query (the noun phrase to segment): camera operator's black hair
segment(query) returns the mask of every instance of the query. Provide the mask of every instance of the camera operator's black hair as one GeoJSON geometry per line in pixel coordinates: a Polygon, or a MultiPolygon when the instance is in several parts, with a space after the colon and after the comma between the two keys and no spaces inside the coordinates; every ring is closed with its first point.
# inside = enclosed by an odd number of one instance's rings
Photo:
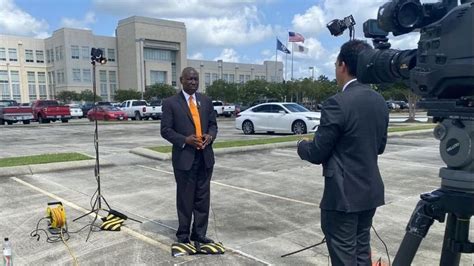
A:
{"type": "Polygon", "coordinates": [[[339,64],[344,62],[348,69],[349,74],[354,77],[356,77],[357,69],[357,60],[359,52],[360,52],[366,49],[373,49],[367,42],[360,40],[355,39],[347,42],[342,45],[339,53],[337,59],[339,64]]]}

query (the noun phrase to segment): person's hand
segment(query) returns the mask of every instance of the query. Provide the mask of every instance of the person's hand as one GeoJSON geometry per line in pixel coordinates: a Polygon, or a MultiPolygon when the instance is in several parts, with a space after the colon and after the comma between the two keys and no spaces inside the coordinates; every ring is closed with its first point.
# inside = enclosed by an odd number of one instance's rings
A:
{"type": "Polygon", "coordinates": [[[201,138],[199,138],[194,134],[185,138],[185,143],[188,145],[190,145],[198,149],[201,149],[203,144],[203,142],[201,138]]]}
{"type": "Polygon", "coordinates": [[[310,141],[310,139],[306,137],[304,138],[303,138],[297,141],[297,148],[301,142],[305,142],[310,141]]]}
{"type": "Polygon", "coordinates": [[[203,142],[202,143],[202,149],[204,149],[207,145],[211,144],[213,139],[212,135],[206,134],[205,133],[202,137],[203,142]]]}

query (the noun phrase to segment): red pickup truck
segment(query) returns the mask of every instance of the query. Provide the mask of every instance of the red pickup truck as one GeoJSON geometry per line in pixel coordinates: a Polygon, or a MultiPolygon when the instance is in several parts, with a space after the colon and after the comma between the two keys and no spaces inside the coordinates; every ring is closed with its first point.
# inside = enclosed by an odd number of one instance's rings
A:
{"type": "Polygon", "coordinates": [[[19,122],[23,122],[23,124],[29,124],[33,117],[32,110],[29,106],[24,107],[19,105],[15,100],[0,100],[0,125],[4,125],[5,121],[9,125],[19,122]]]}
{"type": "Polygon", "coordinates": [[[59,105],[58,101],[52,100],[37,100],[32,103],[32,108],[34,119],[41,123],[48,123],[51,121],[55,121],[60,120],[64,123],[67,123],[71,117],[70,110],[69,106],[59,105]]]}

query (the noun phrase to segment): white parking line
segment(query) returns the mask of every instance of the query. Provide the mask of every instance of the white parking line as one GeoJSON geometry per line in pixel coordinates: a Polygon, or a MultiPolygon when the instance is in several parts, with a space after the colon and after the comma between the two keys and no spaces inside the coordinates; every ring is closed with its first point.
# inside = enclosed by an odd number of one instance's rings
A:
{"type": "MultiPolygon", "coordinates": [[[[61,202],[66,205],[80,212],[85,213],[89,213],[89,211],[67,200],[33,185],[17,178],[18,177],[11,177],[11,179],[19,183],[39,192],[49,197],[61,202]]],[[[121,230],[129,235],[141,240],[147,243],[157,247],[163,250],[168,251],[170,250],[170,246],[163,243],[159,242],[144,235],[122,225],[121,230]]],[[[88,215],[95,218],[95,213],[92,213],[88,215]]],[[[102,218],[99,214],[97,218],[102,218]]]]}
{"type": "MultiPolygon", "coordinates": [[[[231,188],[238,190],[244,191],[246,192],[260,195],[274,198],[278,199],[306,205],[313,206],[319,206],[318,204],[294,199],[280,196],[266,193],[250,189],[234,186],[215,181],[211,181],[212,184],[220,185],[221,186],[231,188]]],[[[148,169],[164,173],[171,174],[175,174],[172,172],[166,171],[155,168],[142,165],[137,165],[137,166],[148,169]]]]}

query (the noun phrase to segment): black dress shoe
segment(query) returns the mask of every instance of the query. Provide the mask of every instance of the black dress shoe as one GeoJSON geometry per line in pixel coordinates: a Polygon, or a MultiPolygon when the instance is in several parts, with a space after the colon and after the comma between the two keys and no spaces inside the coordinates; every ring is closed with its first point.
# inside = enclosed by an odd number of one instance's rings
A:
{"type": "Polygon", "coordinates": [[[178,243],[190,243],[190,240],[187,238],[178,238],[178,243]]]}
{"type": "Polygon", "coordinates": [[[211,239],[204,236],[205,237],[191,237],[191,241],[198,242],[203,244],[214,243],[214,240],[211,239]]]}

